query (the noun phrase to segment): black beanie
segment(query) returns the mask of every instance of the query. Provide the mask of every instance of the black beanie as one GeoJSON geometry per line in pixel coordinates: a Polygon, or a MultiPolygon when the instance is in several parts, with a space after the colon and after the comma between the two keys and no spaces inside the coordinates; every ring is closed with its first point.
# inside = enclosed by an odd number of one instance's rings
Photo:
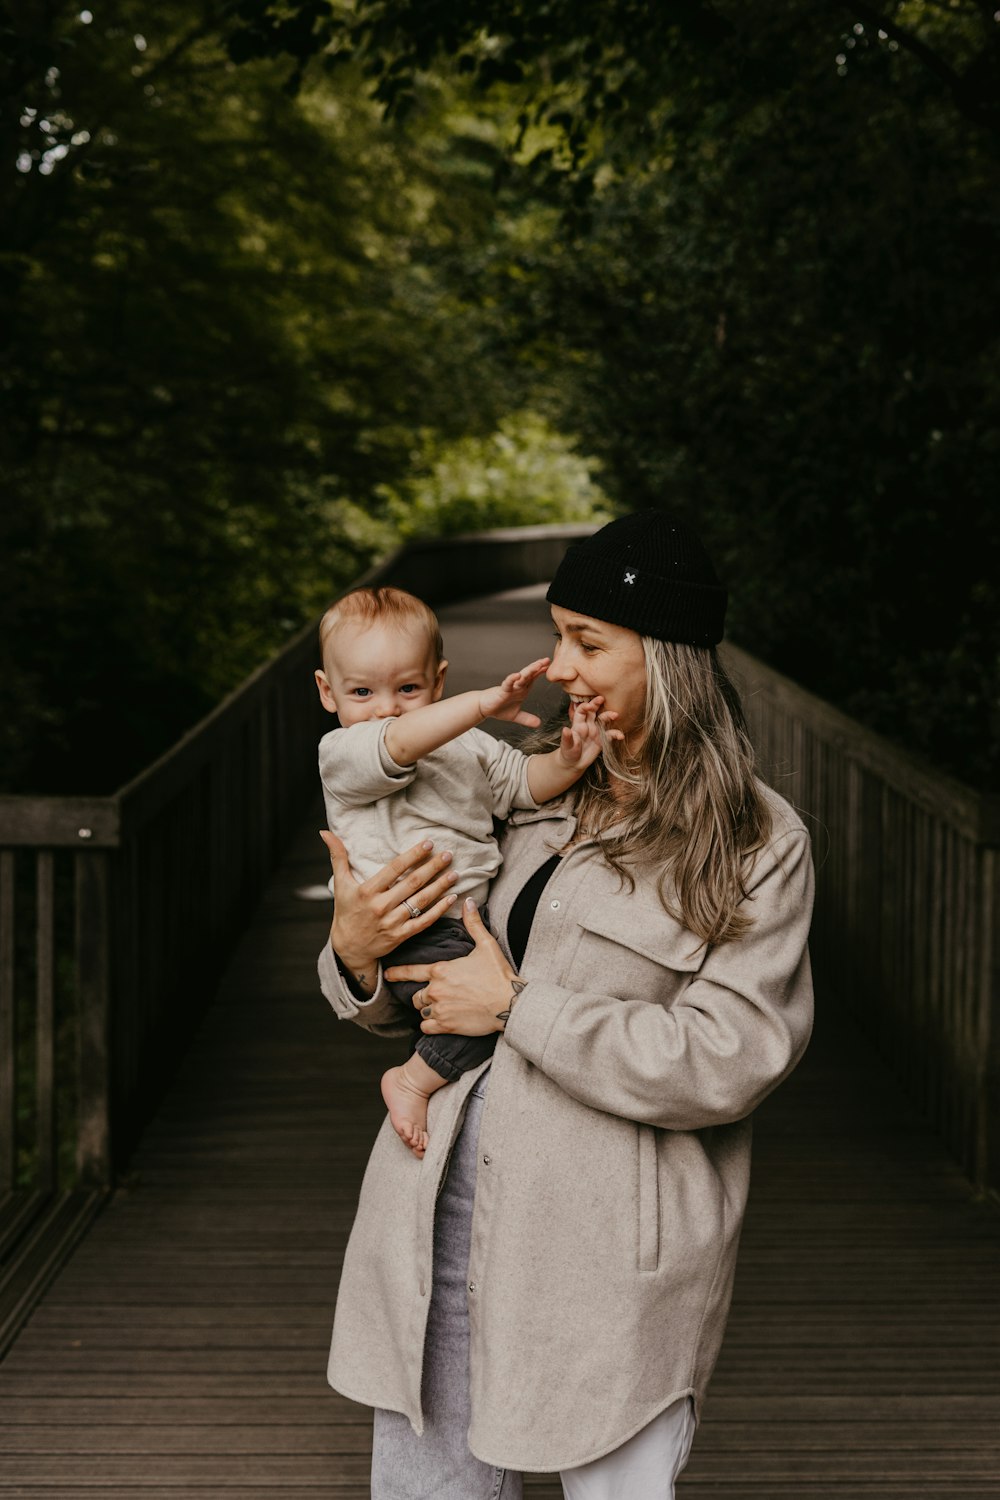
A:
{"type": "Polygon", "coordinates": [[[547,602],[665,641],[701,646],[716,645],[723,637],[727,593],[718,578],[701,541],[686,524],[662,511],[650,509],[623,516],[566,550],[546,595],[547,602]]]}

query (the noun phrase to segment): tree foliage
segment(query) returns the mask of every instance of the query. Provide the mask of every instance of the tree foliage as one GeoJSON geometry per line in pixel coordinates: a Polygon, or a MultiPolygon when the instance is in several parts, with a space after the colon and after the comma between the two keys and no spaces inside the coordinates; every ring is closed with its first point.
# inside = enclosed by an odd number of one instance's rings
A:
{"type": "Polygon", "coordinates": [[[1000,687],[995,624],[1000,556],[996,272],[1000,235],[1000,29],[992,6],[967,0],[815,5],[809,0],[514,0],[424,0],[169,0],[153,12],[131,0],[101,0],[93,14],[58,1],[8,11],[0,101],[3,293],[9,338],[5,365],[2,686],[9,787],[106,790],[158,750],[398,535],[600,511],[603,490],[619,505],[671,504],[704,532],[732,588],[731,634],[818,692],[982,785],[996,770],[1000,687]]]}
{"type": "Polygon", "coordinates": [[[409,475],[397,485],[381,487],[387,525],[394,536],[405,540],[418,535],[451,535],[488,528],[572,521],[607,521],[613,517],[594,475],[600,465],[579,455],[559,432],[533,413],[518,413],[500,421],[497,430],[485,436],[466,435],[447,444],[426,443],[409,475]]]}
{"type": "MultiPolygon", "coordinates": [[[[800,680],[970,780],[990,784],[1000,741],[1000,668],[996,632],[1000,554],[1000,360],[995,267],[1000,259],[1000,33],[995,5],[966,0],[814,5],[806,0],[675,0],[551,0],[546,4],[359,2],[315,11],[309,41],[325,69],[360,62],[388,116],[419,117],[423,79],[448,69],[468,80],[503,126],[509,154],[497,189],[550,204],[557,219],[490,283],[525,344],[542,351],[559,383],[561,418],[603,462],[603,483],[621,504],[671,504],[687,512],[707,535],[733,584],[732,635],[800,680]]],[[[241,0],[241,46],[275,48],[267,0],[241,0]]]]}
{"type": "Polygon", "coordinates": [[[420,140],[385,125],[350,68],[289,95],[281,63],[264,58],[237,68],[222,46],[221,11],[176,0],[157,8],[99,2],[93,13],[63,4],[28,13],[7,30],[11,71],[4,89],[3,253],[7,338],[4,384],[3,642],[1,718],[7,790],[109,790],[140,768],[393,541],[392,513],[420,450],[460,441],[484,441],[516,403],[511,378],[496,353],[496,315],[480,316],[474,287],[458,268],[493,234],[490,146],[430,105],[420,140]]]}

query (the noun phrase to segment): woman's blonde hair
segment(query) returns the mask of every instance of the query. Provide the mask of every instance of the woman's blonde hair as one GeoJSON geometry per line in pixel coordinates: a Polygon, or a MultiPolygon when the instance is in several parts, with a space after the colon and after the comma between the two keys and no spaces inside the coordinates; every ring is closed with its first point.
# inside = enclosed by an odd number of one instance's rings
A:
{"type": "MultiPolygon", "coordinates": [[[[643,636],[646,669],[644,736],[634,756],[627,755],[619,742],[606,741],[603,754],[580,779],[575,811],[581,828],[595,838],[606,860],[632,890],[636,882],[631,871],[639,865],[659,869],[658,892],[664,908],[707,944],[737,939],[750,927],[751,917],[737,909],[747,895],[746,881],[754,854],[766,844],[771,830],[771,812],[754,774],[754,754],[738,694],[713,649],[666,642],[643,636]],[[628,794],[619,801],[609,794],[612,777],[626,782],[628,794]]],[[[554,730],[544,736],[554,744],[554,730]]]]}

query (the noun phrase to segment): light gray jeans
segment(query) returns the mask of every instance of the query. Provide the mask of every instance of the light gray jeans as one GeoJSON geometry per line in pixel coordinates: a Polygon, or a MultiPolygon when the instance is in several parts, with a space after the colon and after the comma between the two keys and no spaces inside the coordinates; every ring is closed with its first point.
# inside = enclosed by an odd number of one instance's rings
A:
{"type": "MultiPolygon", "coordinates": [[[[405,1415],[381,1409],[374,1410],[371,1500],[522,1500],[522,1474],[492,1467],[478,1460],[468,1449],[467,1434],[470,1423],[469,1332],[467,1282],[479,1128],[489,1069],[475,1083],[436,1207],[434,1237],[434,1279],[426,1335],[422,1393],[425,1421],[423,1435],[416,1437],[405,1415]]],[[[688,1459],[695,1423],[689,1397],[675,1402],[623,1446],[603,1458],[560,1474],[566,1500],[674,1500],[674,1481],[688,1459]]]]}

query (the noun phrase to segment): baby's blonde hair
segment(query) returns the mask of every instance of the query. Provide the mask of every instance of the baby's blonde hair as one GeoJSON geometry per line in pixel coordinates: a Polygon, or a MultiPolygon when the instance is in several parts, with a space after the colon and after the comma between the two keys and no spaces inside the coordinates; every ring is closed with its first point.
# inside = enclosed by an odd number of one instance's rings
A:
{"type": "Polygon", "coordinates": [[[375,586],[355,589],[336,601],[325,613],[320,623],[319,634],[320,649],[324,659],[331,640],[340,626],[349,622],[369,627],[377,624],[388,623],[400,627],[415,626],[426,635],[428,647],[434,654],[435,666],[443,659],[443,643],[437,617],[427,604],[408,592],[389,586],[375,586]]]}

